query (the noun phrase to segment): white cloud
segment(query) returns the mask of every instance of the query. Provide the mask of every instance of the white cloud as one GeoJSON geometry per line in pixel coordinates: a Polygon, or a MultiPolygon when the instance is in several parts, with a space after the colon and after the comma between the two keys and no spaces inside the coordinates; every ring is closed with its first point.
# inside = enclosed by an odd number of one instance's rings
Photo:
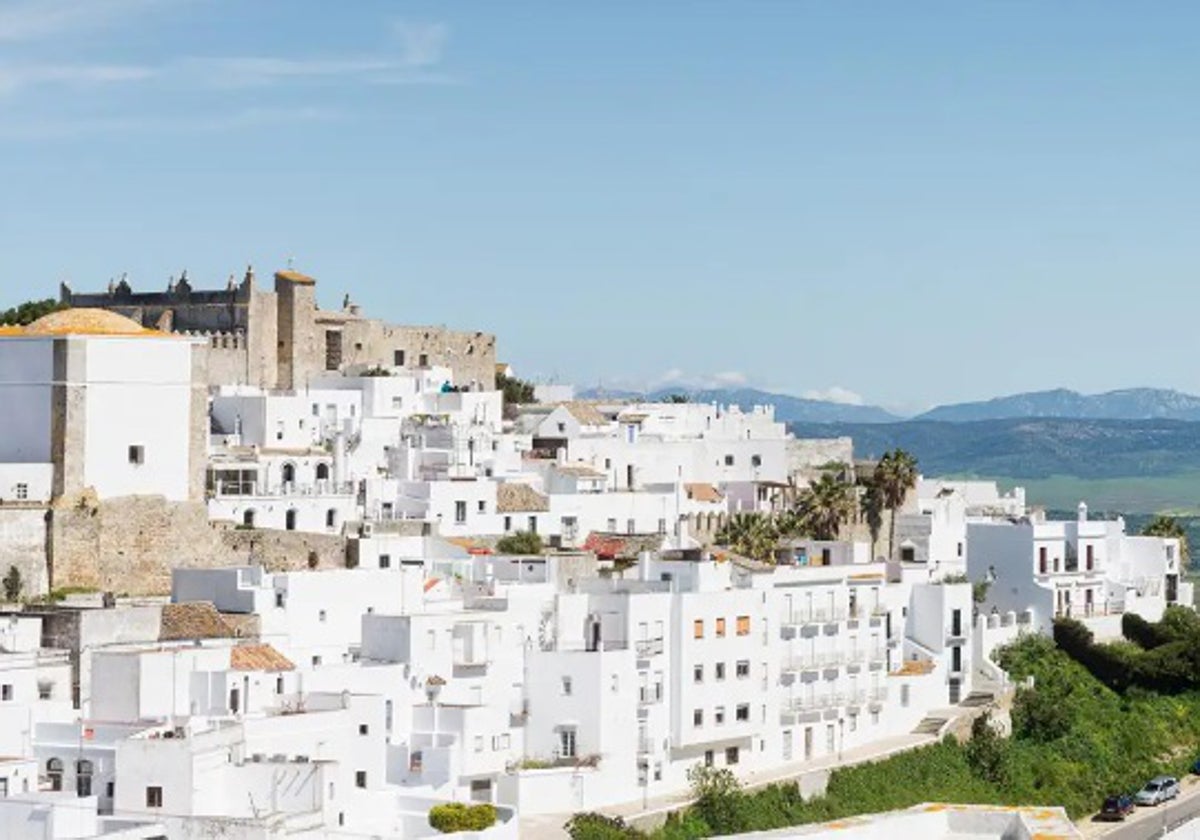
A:
{"type": "Polygon", "coordinates": [[[726,371],[713,374],[710,378],[712,382],[722,386],[743,386],[748,383],[748,379],[747,375],[739,371],[726,371]]]}
{"type": "Polygon", "coordinates": [[[93,86],[146,80],[156,74],[154,68],[143,66],[95,64],[61,65],[26,64],[0,65],[0,94],[13,93],[28,87],[47,84],[73,86],[93,86]]]}
{"type": "Polygon", "coordinates": [[[5,0],[0,7],[0,41],[17,42],[52,38],[69,31],[94,28],[108,24],[119,18],[131,16],[151,5],[155,0],[5,0]]]}
{"type": "Polygon", "coordinates": [[[840,386],[835,385],[823,390],[810,390],[803,392],[801,396],[808,399],[851,405],[864,405],[864,398],[855,392],[840,386]]]}

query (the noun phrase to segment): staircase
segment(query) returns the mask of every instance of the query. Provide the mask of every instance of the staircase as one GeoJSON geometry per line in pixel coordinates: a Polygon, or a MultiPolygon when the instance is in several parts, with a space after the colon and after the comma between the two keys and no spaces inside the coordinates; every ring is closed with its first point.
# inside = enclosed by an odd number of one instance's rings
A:
{"type": "Polygon", "coordinates": [[[942,717],[928,716],[920,721],[913,731],[913,734],[933,736],[936,737],[940,736],[949,719],[942,717]]]}
{"type": "Polygon", "coordinates": [[[971,708],[979,708],[989,705],[995,701],[995,694],[990,691],[977,690],[969,693],[968,696],[959,703],[960,707],[971,708]]]}

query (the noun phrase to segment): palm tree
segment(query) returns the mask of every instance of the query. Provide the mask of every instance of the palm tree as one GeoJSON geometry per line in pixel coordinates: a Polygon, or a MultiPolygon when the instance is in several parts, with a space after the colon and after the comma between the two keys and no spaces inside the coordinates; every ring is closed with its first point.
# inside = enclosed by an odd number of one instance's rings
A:
{"type": "Polygon", "coordinates": [[[773,520],[761,514],[753,513],[740,513],[732,516],[715,536],[716,543],[726,547],[737,554],[756,560],[771,561],[778,541],[778,534],[773,520]]]}
{"type": "Polygon", "coordinates": [[[832,540],[837,539],[841,526],[853,516],[855,507],[853,492],[851,486],[842,482],[834,473],[826,472],[815,482],[800,492],[795,510],[803,531],[818,540],[832,540]]]}
{"type": "Polygon", "coordinates": [[[894,559],[895,518],[898,510],[903,503],[909,491],[915,486],[918,475],[916,458],[903,449],[896,449],[886,453],[876,467],[872,481],[877,487],[882,499],[883,507],[889,510],[891,514],[889,527],[888,560],[894,559]]]}
{"type": "Polygon", "coordinates": [[[1190,561],[1190,555],[1186,530],[1175,517],[1163,515],[1157,515],[1142,528],[1141,535],[1179,539],[1181,559],[1181,567],[1187,568],[1190,561]]]}
{"type": "Polygon", "coordinates": [[[868,527],[871,538],[871,559],[875,558],[876,545],[879,539],[883,517],[883,495],[879,486],[874,480],[869,480],[862,483],[863,488],[859,501],[859,507],[862,520],[868,527]]]}

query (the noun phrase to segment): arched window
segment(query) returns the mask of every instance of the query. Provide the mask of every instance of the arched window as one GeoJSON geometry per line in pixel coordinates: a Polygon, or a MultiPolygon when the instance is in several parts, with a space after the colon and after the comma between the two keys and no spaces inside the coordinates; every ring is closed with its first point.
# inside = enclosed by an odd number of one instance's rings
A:
{"type": "Polygon", "coordinates": [[[297,511],[294,509],[290,509],[286,512],[285,519],[285,530],[292,531],[296,530],[297,518],[297,511]]]}
{"type": "Polygon", "coordinates": [[[319,463],[316,467],[316,471],[315,475],[317,480],[327,480],[329,477],[329,466],[324,463],[319,463]]]}
{"type": "Polygon", "coordinates": [[[333,529],[336,525],[337,513],[336,509],[330,508],[326,514],[326,528],[333,529]]]}
{"type": "Polygon", "coordinates": [[[77,795],[81,797],[90,796],[92,791],[93,765],[91,761],[83,759],[76,762],[76,779],[77,795]]]}
{"type": "Polygon", "coordinates": [[[284,464],[282,468],[282,479],[285,484],[292,484],[295,480],[295,465],[289,462],[284,464]]]}
{"type": "Polygon", "coordinates": [[[255,510],[251,508],[252,509],[246,509],[243,514],[243,524],[245,527],[252,528],[255,526],[255,510]]]}
{"type": "Polygon", "coordinates": [[[57,758],[52,758],[48,760],[46,767],[48,780],[52,791],[61,791],[63,778],[63,762],[57,758]]]}

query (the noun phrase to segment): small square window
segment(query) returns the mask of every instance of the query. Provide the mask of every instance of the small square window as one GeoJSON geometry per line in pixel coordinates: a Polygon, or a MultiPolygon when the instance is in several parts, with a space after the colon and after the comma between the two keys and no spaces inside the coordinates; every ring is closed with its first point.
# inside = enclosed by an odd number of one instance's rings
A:
{"type": "Polygon", "coordinates": [[[573,687],[572,681],[571,677],[562,677],[561,684],[562,694],[565,696],[571,696],[573,687]]]}
{"type": "Polygon", "coordinates": [[[15,490],[15,495],[17,500],[28,500],[28,485],[25,483],[17,483],[15,490]]]}
{"type": "Polygon", "coordinates": [[[756,454],[751,456],[751,467],[760,467],[762,463],[762,459],[761,455],[756,454]]]}
{"type": "Polygon", "coordinates": [[[384,569],[390,568],[391,562],[390,555],[386,554],[381,554],[379,557],[379,568],[384,569]]]}
{"type": "Polygon", "coordinates": [[[12,684],[4,684],[0,686],[0,701],[12,701],[14,692],[12,684]]]}
{"type": "Polygon", "coordinates": [[[750,720],[750,711],[749,704],[740,704],[736,707],[735,716],[736,720],[740,722],[746,722],[750,720]]]}
{"type": "Polygon", "coordinates": [[[751,630],[751,620],[749,616],[738,616],[736,622],[736,632],[738,636],[746,636],[750,634],[751,630]]]}
{"type": "Polygon", "coordinates": [[[161,786],[148,786],[146,789],[146,807],[151,808],[161,808],[163,805],[163,796],[161,786]]]}
{"type": "Polygon", "coordinates": [[[361,723],[358,727],[359,734],[364,736],[369,734],[369,725],[365,723],[361,723]]]}
{"type": "Polygon", "coordinates": [[[358,770],[355,774],[355,783],[358,788],[367,788],[367,773],[363,770],[358,770]]]}
{"type": "Polygon", "coordinates": [[[744,678],[748,678],[750,675],[750,664],[748,660],[741,660],[736,663],[736,669],[735,671],[736,675],[739,679],[744,678]]]}
{"type": "Polygon", "coordinates": [[[326,610],[319,610],[318,618],[319,622],[326,623],[327,615],[326,610]]]}
{"type": "Polygon", "coordinates": [[[699,728],[703,726],[703,709],[694,709],[693,714],[693,723],[694,727],[699,728]]]}
{"type": "Polygon", "coordinates": [[[736,765],[739,761],[739,747],[728,747],[725,751],[725,760],[727,765],[736,765]]]}
{"type": "Polygon", "coordinates": [[[48,700],[52,698],[53,692],[53,683],[49,681],[38,681],[38,694],[40,700],[48,700]]]}
{"type": "Polygon", "coordinates": [[[429,362],[428,355],[423,353],[419,354],[418,363],[419,367],[429,367],[429,362]]]}
{"type": "Polygon", "coordinates": [[[733,466],[735,462],[734,456],[731,454],[726,454],[724,460],[725,466],[733,466]]]}
{"type": "Polygon", "coordinates": [[[714,725],[721,725],[724,723],[725,715],[725,707],[719,706],[714,709],[714,725]]]}
{"type": "Polygon", "coordinates": [[[130,464],[139,465],[144,464],[144,446],[140,445],[130,445],[128,448],[128,460],[130,464]]]}
{"type": "Polygon", "coordinates": [[[479,500],[477,503],[477,511],[480,513],[486,513],[486,500],[479,500]]]}

